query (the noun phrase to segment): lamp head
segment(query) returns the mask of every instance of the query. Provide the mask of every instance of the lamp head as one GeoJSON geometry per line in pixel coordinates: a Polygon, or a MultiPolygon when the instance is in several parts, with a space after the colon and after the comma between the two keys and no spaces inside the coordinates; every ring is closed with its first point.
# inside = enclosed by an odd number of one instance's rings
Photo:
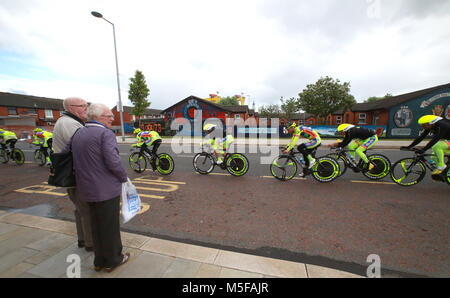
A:
{"type": "Polygon", "coordinates": [[[92,11],[91,14],[96,17],[99,18],[103,18],[103,15],[101,13],[94,11],[92,11]]]}

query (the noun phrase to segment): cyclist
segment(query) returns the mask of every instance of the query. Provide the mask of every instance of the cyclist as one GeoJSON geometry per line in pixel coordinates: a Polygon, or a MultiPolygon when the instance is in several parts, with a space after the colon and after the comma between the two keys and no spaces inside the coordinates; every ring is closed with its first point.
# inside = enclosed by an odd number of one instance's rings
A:
{"type": "Polygon", "coordinates": [[[437,168],[430,175],[436,175],[441,174],[443,170],[445,170],[446,166],[444,162],[444,154],[450,154],[450,121],[446,120],[441,117],[433,115],[426,115],[420,118],[418,122],[424,130],[420,136],[413,141],[410,145],[405,147],[401,147],[401,149],[409,149],[420,143],[427,136],[431,133],[433,133],[433,137],[429,143],[424,147],[417,152],[420,154],[422,154],[432,147],[434,154],[432,160],[437,163],[437,168]]]}
{"type": "Polygon", "coordinates": [[[52,141],[53,133],[46,131],[41,128],[36,128],[34,131],[33,137],[34,141],[31,143],[33,144],[42,146],[44,148],[43,152],[45,157],[46,157],[46,165],[51,165],[51,163],[48,151],[52,152],[52,141]]]}
{"type": "MultiPolygon", "coordinates": [[[[222,157],[224,158],[226,154],[226,151],[230,146],[234,140],[234,137],[231,135],[227,135],[225,138],[217,139],[214,137],[207,139],[199,144],[201,145],[206,144],[210,144],[212,147],[216,156],[217,160],[217,164],[220,165],[223,163],[222,157]]],[[[207,136],[211,134],[215,129],[217,126],[213,124],[206,124],[203,128],[203,130],[206,134],[207,136]]]]}
{"type": "Polygon", "coordinates": [[[155,131],[143,131],[139,128],[136,128],[133,132],[134,136],[135,134],[137,139],[137,144],[133,144],[132,147],[135,147],[140,148],[144,145],[148,146],[153,146],[152,149],[151,153],[152,157],[150,161],[153,170],[156,170],[156,160],[153,159],[153,156],[157,154],[157,151],[162,141],[162,139],[159,134],[155,131]]]}
{"type": "Polygon", "coordinates": [[[15,143],[16,143],[18,139],[15,133],[14,132],[5,130],[0,128],[0,145],[2,149],[6,150],[8,154],[13,151],[15,147],[15,143]],[[10,148],[8,152],[7,148],[8,144],[10,148]]]}
{"type": "Polygon", "coordinates": [[[338,126],[337,130],[340,135],[345,137],[340,143],[340,141],[327,145],[330,147],[338,147],[342,148],[348,145],[349,151],[350,149],[349,155],[354,163],[354,167],[356,164],[355,157],[355,153],[365,162],[364,167],[368,165],[368,170],[373,170],[374,166],[371,162],[370,164],[366,154],[365,156],[365,151],[370,148],[378,141],[378,137],[374,130],[367,128],[360,127],[350,124],[342,124],[338,126]],[[353,140],[352,144],[350,142],[353,140]]]}
{"type": "Polygon", "coordinates": [[[289,154],[289,151],[293,149],[296,144],[301,137],[305,138],[309,140],[307,143],[302,143],[297,147],[298,151],[302,153],[305,164],[308,169],[311,169],[316,161],[311,154],[314,148],[318,147],[321,143],[321,139],[319,134],[311,128],[306,126],[299,126],[294,122],[287,122],[286,128],[288,133],[293,135],[287,147],[283,150],[283,154],[289,154]]]}

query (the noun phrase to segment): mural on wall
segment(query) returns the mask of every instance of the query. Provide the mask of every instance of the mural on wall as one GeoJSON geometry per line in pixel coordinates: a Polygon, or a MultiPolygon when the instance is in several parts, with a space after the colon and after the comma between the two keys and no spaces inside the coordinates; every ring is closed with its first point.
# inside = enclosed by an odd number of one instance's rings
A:
{"type": "Polygon", "coordinates": [[[445,112],[444,117],[448,120],[450,120],[450,104],[449,104],[446,109],[445,112]]]}
{"type": "Polygon", "coordinates": [[[395,112],[394,117],[394,122],[397,127],[402,128],[409,127],[411,123],[413,118],[413,114],[411,110],[407,107],[409,106],[403,106],[395,112]]]}
{"type": "Polygon", "coordinates": [[[388,137],[401,138],[416,138],[422,130],[417,121],[422,115],[432,114],[446,118],[450,120],[450,93],[447,88],[428,95],[411,100],[397,107],[393,107],[390,112],[390,119],[388,137]]]}

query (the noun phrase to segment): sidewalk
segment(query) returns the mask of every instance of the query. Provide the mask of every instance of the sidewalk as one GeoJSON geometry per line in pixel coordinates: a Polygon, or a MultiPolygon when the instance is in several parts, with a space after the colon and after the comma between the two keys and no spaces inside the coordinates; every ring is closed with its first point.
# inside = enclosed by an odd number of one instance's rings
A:
{"type": "Polygon", "coordinates": [[[131,256],[130,260],[110,273],[93,271],[93,252],[87,252],[77,246],[76,230],[74,223],[60,220],[17,213],[10,213],[0,210],[0,277],[16,277],[29,278],[33,277],[50,278],[62,278],[67,277],[67,269],[74,261],[67,261],[69,255],[79,255],[81,262],[81,278],[102,278],[106,277],[129,278],[240,278],[269,278],[273,277],[288,278],[340,278],[352,278],[361,276],[350,273],[313,265],[250,255],[153,238],[125,232],[121,233],[124,252],[130,252],[131,256]]]}
{"type": "MultiPolygon", "coordinates": [[[[251,145],[274,146],[278,146],[287,145],[291,140],[287,138],[273,139],[241,138],[235,138],[234,143],[238,145],[251,145]]],[[[402,146],[408,146],[413,142],[410,140],[394,140],[380,139],[373,147],[373,149],[398,149],[402,146]]],[[[163,138],[162,141],[163,144],[183,145],[190,144],[198,144],[203,141],[204,138],[200,137],[175,137],[171,138],[163,138]]],[[[129,136],[125,136],[125,141],[123,141],[121,136],[116,136],[118,144],[132,144],[136,143],[136,138],[129,136]]],[[[336,142],[336,139],[322,139],[322,147],[332,143],[336,142]]],[[[420,143],[417,147],[422,147],[428,144],[429,140],[425,140],[420,143]]]]}

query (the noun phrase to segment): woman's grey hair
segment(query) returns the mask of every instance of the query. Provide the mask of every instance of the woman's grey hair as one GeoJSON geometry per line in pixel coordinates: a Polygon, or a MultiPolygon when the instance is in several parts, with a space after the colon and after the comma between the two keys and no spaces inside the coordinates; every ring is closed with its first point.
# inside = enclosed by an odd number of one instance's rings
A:
{"type": "Polygon", "coordinates": [[[110,110],[109,109],[106,105],[93,103],[88,108],[87,112],[87,116],[88,120],[95,120],[99,119],[106,110],[110,110]]]}

